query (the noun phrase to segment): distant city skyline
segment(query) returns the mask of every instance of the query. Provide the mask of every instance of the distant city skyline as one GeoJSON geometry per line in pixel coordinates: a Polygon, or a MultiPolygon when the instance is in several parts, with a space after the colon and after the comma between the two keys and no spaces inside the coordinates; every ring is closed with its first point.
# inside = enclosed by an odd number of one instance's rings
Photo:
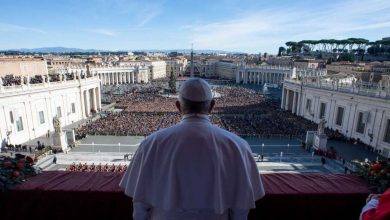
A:
{"type": "Polygon", "coordinates": [[[264,1],[249,0],[181,1],[92,0],[78,1],[79,0],[37,1],[17,0],[1,2],[0,11],[0,50],[27,48],[52,47],[64,47],[88,49],[121,50],[158,49],[156,50],[189,49],[194,42],[194,48],[200,50],[214,50],[235,51],[251,53],[266,52],[276,54],[279,46],[285,46],[285,41],[297,41],[309,39],[317,40],[322,39],[342,39],[352,37],[365,38],[371,41],[379,40],[390,35],[390,1],[384,0],[375,0],[363,1],[353,0],[339,1],[335,0],[325,1],[311,1],[307,0],[293,1],[284,0],[264,1]]]}

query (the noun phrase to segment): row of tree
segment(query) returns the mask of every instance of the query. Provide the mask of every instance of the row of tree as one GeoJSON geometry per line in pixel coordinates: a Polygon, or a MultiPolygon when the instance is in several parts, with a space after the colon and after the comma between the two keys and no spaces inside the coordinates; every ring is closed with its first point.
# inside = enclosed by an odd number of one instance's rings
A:
{"type": "Polygon", "coordinates": [[[332,39],[310,40],[303,40],[298,42],[292,41],[286,42],[287,48],[283,47],[279,47],[278,56],[287,55],[291,55],[316,52],[336,54],[341,54],[345,53],[354,54],[363,57],[366,52],[369,54],[374,56],[390,54],[390,39],[385,39],[372,42],[366,39],[362,38],[350,38],[341,40],[332,39]]]}

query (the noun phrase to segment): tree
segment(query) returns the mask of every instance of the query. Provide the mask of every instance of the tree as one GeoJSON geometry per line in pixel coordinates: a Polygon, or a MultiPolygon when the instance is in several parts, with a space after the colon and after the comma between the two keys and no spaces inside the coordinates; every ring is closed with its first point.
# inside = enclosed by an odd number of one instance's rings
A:
{"type": "Polygon", "coordinates": [[[281,46],[280,48],[279,46],[278,56],[281,56],[285,54],[286,50],[286,48],[281,46]]]}
{"type": "Polygon", "coordinates": [[[288,51],[292,52],[290,53],[295,53],[296,51],[297,45],[298,43],[293,41],[289,41],[285,43],[289,50],[288,51]]]}
{"type": "Polygon", "coordinates": [[[174,71],[171,71],[169,81],[169,86],[171,93],[176,93],[176,75],[172,72],[174,71]]]}

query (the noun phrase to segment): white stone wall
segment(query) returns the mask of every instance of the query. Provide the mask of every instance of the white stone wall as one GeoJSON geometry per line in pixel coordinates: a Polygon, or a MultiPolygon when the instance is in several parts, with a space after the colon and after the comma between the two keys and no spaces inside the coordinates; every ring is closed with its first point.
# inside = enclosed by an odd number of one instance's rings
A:
{"type": "Polygon", "coordinates": [[[308,76],[312,77],[313,76],[323,76],[327,74],[326,70],[316,69],[309,69],[311,68],[303,69],[293,68],[289,67],[269,66],[263,66],[240,66],[235,70],[236,83],[251,84],[263,84],[268,83],[277,85],[281,85],[284,79],[295,78],[299,78],[308,76]]]}
{"type": "Polygon", "coordinates": [[[164,61],[157,61],[155,62],[151,62],[151,79],[158,79],[167,77],[166,62],[164,61]]]}
{"type": "Polygon", "coordinates": [[[292,112],[316,123],[320,122],[320,107],[322,102],[326,104],[324,119],[327,121],[326,126],[342,133],[349,138],[358,138],[363,142],[372,146],[376,149],[381,151],[383,156],[390,157],[390,144],[384,141],[385,132],[390,115],[389,100],[378,94],[376,97],[362,95],[357,93],[327,89],[310,86],[306,86],[297,81],[285,81],[283,86],[282,101],[281,108],[292,112]],[[368,116],[362,134],[357,131],[359,111],[368,116]],[[344,113],[341,125],[336,125],[338,107],[344,108],[344,113]],[[309,109],[306,108],[309,99],[311,101],[311,105],[309,109]]]}
{"type": "Polygon", "coordinates": [[[182,75],[184,71],[184,67],[187,65],[186,60],[172,60],[174,61],[168,60],[170,61],[165,61],[166,63],[166,71],[167,77],[169,77],[172,71],[176,76],[182,75]]]}
{"type": "Polygon", "coordinates": [[[237,65],[233,63],[223,62],[215,62],[215,71],[216,75],[220,77],[220,78],[227,79],[235,79],[235,71],[237,67],[237,65]]]}
{"type": "Polygon", "coordinates": [[[43,75],[47,75],[48,73],[47,64],[45,60],[41,60],[27,61],[18,60],[10,61],[0,60],[0,76],[9,75],[7,74],[12,74],[15,76],[26,76],[43,75]]]}
{"type": "Polygon", "coordinates": [[[86,79],[57,82],[45,83],[19,86],[5,87],[0,87],[0,139],[3,144],[7,138],[7,131],[12,131],[11,136],[11,144],[20,144],[46,134],[48,130],[52,131],[54,130],[52,121],[53,117],[57,115],[57,107],[61,107],[61,115],[60,119],[63,127],[85,118],[90,115],[91,109],[98,111],[101,109],[100,88],[100,81],[98,77],[85,78],[86,79]],[[20,117],[22,120],[23,129],[18,131],[17,121],[20,117]],[[43,110],[44,120],[41,124],[39,114],[43,110]],[[83,95],[86,91],[91,91],[89,97],[83,95]],[[75,112],[72,112],[72,102],[75,106],[75,112]],[[11,117],[10,112],[12,112],[13,118],[13,123],[11,117]]]}

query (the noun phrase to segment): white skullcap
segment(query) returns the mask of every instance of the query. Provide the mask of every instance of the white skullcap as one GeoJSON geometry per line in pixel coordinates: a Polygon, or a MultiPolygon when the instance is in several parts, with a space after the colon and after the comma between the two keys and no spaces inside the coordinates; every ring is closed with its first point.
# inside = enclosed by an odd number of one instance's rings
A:
{"type": "Polygon", "coordinates": [[[190,101],[199,102],[209,101],[212,100],[212,94],[211,89],[208,83],[204,80],[200,78],[191,78],[187,80],[181,85],[181,86],[179,90],[179,97],[183,98],[190,101]]]}

